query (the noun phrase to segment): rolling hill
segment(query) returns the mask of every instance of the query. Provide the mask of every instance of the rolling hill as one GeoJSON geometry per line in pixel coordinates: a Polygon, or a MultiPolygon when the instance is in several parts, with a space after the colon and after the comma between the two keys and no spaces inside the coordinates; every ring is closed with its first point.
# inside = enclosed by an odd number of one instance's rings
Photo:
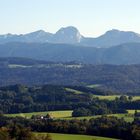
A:
{"type": "Polygon", "coordinates": [[[0,61],[0,84],[1,86],[8,85],[20,84],[31,85],[41,85],[45,84],[64,85],[78,85],[87,86],[95,88],[95,87],[98,88],[109,91],[107,90],[118,92],[123,92],[127,93],[127,92],[135,94],[139,94],[140,90],[139,83],[140,85],[140,75],[139,73],[140,69],[140,65],[99,65],[83,64],[76,62],[70,62],[66,63],[58,62],[60,63],[48,62],[42,61],[29,59],[19,58],[1,58],[0,61]]]}

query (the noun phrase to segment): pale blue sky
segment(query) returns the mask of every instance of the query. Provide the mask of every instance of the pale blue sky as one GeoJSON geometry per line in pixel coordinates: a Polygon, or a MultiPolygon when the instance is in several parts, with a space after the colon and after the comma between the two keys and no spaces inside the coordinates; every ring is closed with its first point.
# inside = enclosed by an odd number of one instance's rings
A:
{"type": "Polygon", "coordinates": [[[25,33],[37,30],[42,29],[49,32],[56,32],[60,27],[72,25],[77,27],[83,35],[88,36],[98,36],[106,31],[111,29],[130,30],[140,33],[140,0],[0,0],[0,34],[9,33],[7,32],[14,33],[25,33]]]}

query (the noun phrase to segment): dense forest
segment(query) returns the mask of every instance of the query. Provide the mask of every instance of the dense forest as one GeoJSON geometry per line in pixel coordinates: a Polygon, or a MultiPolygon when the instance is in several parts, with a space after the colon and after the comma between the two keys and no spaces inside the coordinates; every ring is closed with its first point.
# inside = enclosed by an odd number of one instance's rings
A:
{"type": "Polygon", "coordinates": [[[140,65],[125,65],[121,66],[109,65],[88,65],[75,62],[59,63],[41,61],[29,59],[21,58],[1,58],[0,61],[0,86],[11,85],[19,84],[30,85],[42,85],[46,84],[63,85],[78,85],[82,86],[93,85],[98,85],[98,88],[101,89],[116,92],[126,93],[136,95],[136,94],[140,94],[140,75],[139,73],[140,69],[140,65]]]}
{"type": "MultiPolygon", "coordinates": [[[[19,85],[14,86],[1,87],[0,90],[0,111],[3,113],[13,113],[34,112],[62,110],[74,110],[73,112],[73,116],[85,116],[100,115],[114,113],[126,113],[126,110],[131,109],[140,109],[140,104],[139,100],[135,101],[132,100],[132,96],[131,98],[127,98],[126,96],[120,96],[120,98],[117,98],[113,101],[105,100],[101,100],[97,97],[93,98],[94,97],[92,96],[96,94],[96,91],[92,92],[83,92],[80,94],[78,94],[72,91],[68,91],[66,86],[56,86],[52,85],[36,86],[30,87],[19,85]]],[[[86,89],[81,87],[81,91],[86,89]]],[[[97,95],[100,93],[97,89],[97,95]]],[[[75,88],[79,88],[80,90],[80,87],[73,87],[75,88]]],[[[88,87],[87,90],[89,89],[88,87]]]]}
{"type": "Polygon", "coordinates": [[[16,86],[1,87],[0,90],[0,110],[4,112],[5,113],[9,113],[28,112],[32,112],[52,110],[70,110],[77,107],[82,103],[82,104],[87,102],[91,100],[90,95],[91,94],[75,94],[66,90],[65,87],[59,86],[50,86],[52,85],[40,86],[28,87],[20,85],[14,85],[16,86]]]}

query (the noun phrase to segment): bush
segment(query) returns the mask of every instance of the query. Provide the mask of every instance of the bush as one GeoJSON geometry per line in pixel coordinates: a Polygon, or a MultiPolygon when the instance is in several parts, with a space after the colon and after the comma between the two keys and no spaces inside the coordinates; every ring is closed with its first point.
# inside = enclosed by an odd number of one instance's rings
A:
{"type": "Polygon", "coordinates": [[[91,114],[92,114],[90,110],[82,107],[82,108],[75,109],[72,114],[73,117],[77,117],[86,116],[91,116],[91,114]]]}

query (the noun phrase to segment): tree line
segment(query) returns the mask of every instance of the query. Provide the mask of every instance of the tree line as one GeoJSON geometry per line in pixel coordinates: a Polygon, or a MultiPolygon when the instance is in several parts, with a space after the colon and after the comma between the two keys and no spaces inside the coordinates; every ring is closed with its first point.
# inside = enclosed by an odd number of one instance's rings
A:
{"type": "MultiPolygon", "coordinates": [[[[10,113],[20,113],[37,112],[46,111],[67,110],[74,110],[73,112],[73,116],[86,116],[99,115],[117,113],[127,113],[126,110],[131,109],[137,110],[140,109],[140,101],[133,101],[131,95],[128,99],[126,96],[122,96],[119,98],[117,98],[113,101],[105,100],[101,100],[98,98],[93,98],[93,94],[92,92],[88,92],[80,94],[76,94],[75,92],[66,90],[66,86],[45,85],[43,86],[35,86],[29,87],[21,85],[15,85],[13,86],[1,87],[0,90],[0,111],[5,114],[10,113]]],[[[83,90],[81,87],[81,91],[86,91],[84,87],[83,90]]],[[[99,94],[99,91],[97,91],[97,94],[99,94]]],[[[73,87],[76,88],[78,87],[73,87]]]]}
{"type": "MultiPolygon", "coordinates": [[[[2,127],[3,128],[9,128],[10,131],[8,131],[10,135],[15,137],[24,136],[27,134],[30,136],[30,131],[26,131],[28,127],[32,132],[44,132],[57,133],[76,134],[92,135],[97,136],[108,137],[121,139],[128,140],[136,140],[140,139],[140,120],[139,118],[135,118],[135,120],[131,123],[126,122],[123,118],[119,119],[116,117],[111,117],[103,116],[99,118],[87,120],[86,119],[80,120],[64,120],[58,119],[60,120],[48,119],[37,119],[31,118],[33,119],[20,118],[22,117],[9,118],[4,116],[0,116],[0,136],[3,131],[2,127]]],[[[18,140],[20,139],[15,139],[18,140]]],[[[49,139],[44,139],[47,140],[49,139]]]]}

